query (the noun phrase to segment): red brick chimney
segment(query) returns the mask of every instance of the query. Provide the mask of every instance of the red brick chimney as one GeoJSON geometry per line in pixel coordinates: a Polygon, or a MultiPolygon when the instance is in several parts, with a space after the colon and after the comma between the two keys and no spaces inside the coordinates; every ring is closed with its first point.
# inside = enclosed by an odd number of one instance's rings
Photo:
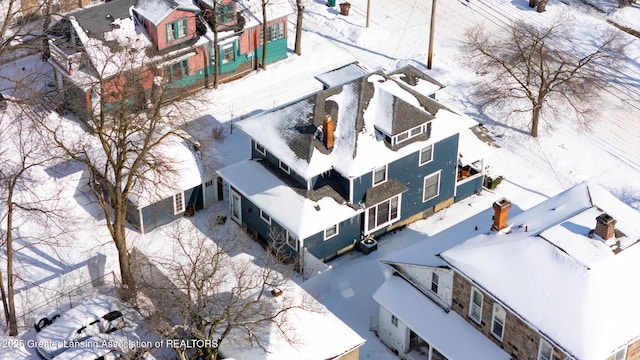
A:
{"type": "Polygon", "coordinates": [[[611,216],[606,213],[604,213],[596,217],[596,223],[595,234],[599,236],[605,240],[608,240],[614,236],[615,232],[615,225],[617,221],[611,216]]]}
{"type": "Polygon", "coordinates": [[[503,198],[493,203],[494,215],[493,220],[493,224],[491,230],[494,231],[499,231],[507,227],[507,223],[508,213],[512,203],[505,198],[503,198]]]}
{"type": "Polygon", "coordinates": [[[324,145],[325,145],[327,149],[332,149],[334,145],[334,139],[335,123],[332,118],[331,115],[327,114],[326,117],[325,121],[323,123],[323,133],[324,145]]]}

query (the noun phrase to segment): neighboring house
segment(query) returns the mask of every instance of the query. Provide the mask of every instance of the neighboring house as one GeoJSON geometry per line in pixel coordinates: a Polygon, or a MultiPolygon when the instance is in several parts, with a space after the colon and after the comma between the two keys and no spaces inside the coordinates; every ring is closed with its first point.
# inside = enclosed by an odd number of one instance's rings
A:
{"type": "MultiPolygon", "coordinates": [[[[257,68],[256,59],[261,57],[261,42],[259,38],[262,10],[260,0],[246,0],[228,1],[216,8],[219,20],[217,29],[220,58],[216,63],[214,56],[214,34],[204,17],[214,16],[206,1],[198,2],[202,9],[190,0],[115,0],[78,11],[63,18],[48,30],[49,37],[50,63],[54,66],[57,88],[63,92],[69,108],[84,119],[103,103],[109,107],[122,101],[143,103],[154,96],[154,90],[162,84],[169,90],[169,97],[184,93],[183,89],[202,87],[212,82],[212,74],[218,72],[220,80],[231,79],[257,68]],[[135,98],[123,96],[124,90],[135,86],[137,90],[135,98]]],[[[294,11],[287,0],[272,0],[267,5],[270,32],[267,48],[267,59],[270,63],[287,57],[286,40],[287,35],[286,17],[294,11]]]]}
{"type": "MultiPolygon", "coordinates": [[[[162,154],[163,159],[171,169],[160,173],[141,168],[140,173],[144,172],[144,181],[137,180],[130,192],[126,220],[137,230],[143,234],[151,231],[160,226],[165,225],[182,216],[193,216],[194,212],[210,205],[218,199],[218,190],[216,182],[200,160],[200,156],[193,142],[174,135],[168,137],[152,151],[162,154]]],[[[101,183],[102,179],[97,179],[98,185],[104,187],[101,183]]],[[[96,156],[104,156],[97,152],[96,156]]]]}
{"type": "Polygon", "coordinates": [[[327,260],[352,248],[362,239],[375,237],[424,217],[481,190],[483,176],[481,163],[468,161],[476,154],[466,153],[462,156],[461,132],[472,141],[470,127],[475,125],[474,121],[447,108],[430,97],[440,86],[416,68],[409,66],[389,74],[379,72],[359,77],[347,83],[331,87],[295,102],[242,121],[237,124],[251,139],[251,159],[226,167],[218,172],[224,181],[224,198],[230,202],[232,219],[263,241],[279,240],[286,243],[292,255],[299,255],[305,247],[316,258],[327,260]]]}
{"type": "Polygon", "coordinates": [[[234,329],[220,346],[220,358],[229,359],[276,360],[287,359],[314,360],[326,359],[337,360],[358,360],[360,356],[360,347],[367,341],[298,285],[291,281],[284,289],[280,285],[281,294],[274,298],[268,290],[263,298],[265,302],[271,301],[288,302],[292,298],[299,299],[303,298],[304,308],[290,308],[274,321],[283,321],[282,315],[287,318],[284,327],[287,331],[286,335],[274,326],[267,325],[261,328],[260,333],[255,335],[260,339],[260,344],[249,340],[245,329],[234,329]]]}
{"type": "Polygon", "coordinates": [[[618,200],[601,187],[590,183],[582,183],[508,220],[507,213],[511,205],[505,198],[494,203],[494,224],[490,233],[478,235],[446,250],[436,256],[427,241],[415,245],[384,261],[393,268],[395,274],[387,280],[372,297],[380,306],[378,335],[385,344],[406,358],[425,349],[432,352],[430,359],[510,359],[562,360],[566,359],[597,360],[640,359],[640,309],[637,305],[640,289],[633,285],[640,271],[640,213],[618,200]],[[471,358],[465,351],[477,351],[471,358]]]}

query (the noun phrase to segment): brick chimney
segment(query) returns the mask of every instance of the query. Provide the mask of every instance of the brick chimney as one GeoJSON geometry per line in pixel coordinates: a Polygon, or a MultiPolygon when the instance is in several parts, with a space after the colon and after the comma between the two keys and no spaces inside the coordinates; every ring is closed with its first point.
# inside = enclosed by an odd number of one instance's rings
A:
{"type": "Polygon", "coordinates": [[[324,145],[325,145],[327,149],[332,149],[334,145],[334,139],[335,123],[332,118],[331,115],[327,114],[326,117],[325,121],[323,123],[323,133],[324,145]]]}
{"type": "Polygon", "coordinates": [[[493,224],[491,230],[494,231],[499,231],[507,227],[507,223],[508,213],[512,203],[505,198],[502,198],[497,201],[493,203],[494,215],[493,220],[493,224]]]}
{"type": "Polygon", "coordinates": [[[615,233],[615,225],[617,221],[611,216],[606,213],[604,213],[596,217],[596,223],[595,234],[602,238],[606,241],[613,237],[615,233]]]}

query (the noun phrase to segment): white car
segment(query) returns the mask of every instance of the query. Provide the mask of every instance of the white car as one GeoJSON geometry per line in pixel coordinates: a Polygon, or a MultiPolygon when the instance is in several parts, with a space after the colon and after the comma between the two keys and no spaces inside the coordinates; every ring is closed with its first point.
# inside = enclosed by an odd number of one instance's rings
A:
{"type": "Polygon", "coordinates": [[[52,359],[72,347],[83,347],[81,343],[86,340],[97,334],[104,333],[108,334],[123,327],[125,322],[121,312],[117,310],[109,297],[101,295],[77,306],[63,313],[49,325],[40,331],[36,337],[36,348],[39,354],[46,359],[52,359]]]}

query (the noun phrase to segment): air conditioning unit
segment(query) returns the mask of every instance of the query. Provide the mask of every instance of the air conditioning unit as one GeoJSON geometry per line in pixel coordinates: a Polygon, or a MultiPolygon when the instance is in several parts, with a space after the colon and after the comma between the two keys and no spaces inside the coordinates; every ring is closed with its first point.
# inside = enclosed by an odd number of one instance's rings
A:
{"type": "Polygon", "coordinates": [[[367,255],[372,252],[376,250],[378,245],[376,240],[372,237],[368,237],[358,242],[358,250],[364,254],[367,255]]]}

